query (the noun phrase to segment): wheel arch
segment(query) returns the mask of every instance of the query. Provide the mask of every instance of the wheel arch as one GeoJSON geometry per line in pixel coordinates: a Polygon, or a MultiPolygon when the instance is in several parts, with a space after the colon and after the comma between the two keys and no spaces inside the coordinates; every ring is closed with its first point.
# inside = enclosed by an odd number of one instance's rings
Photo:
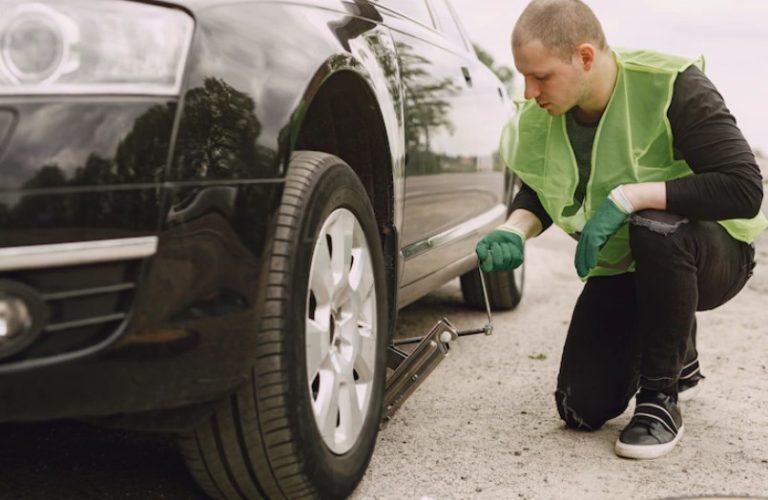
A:
{"type": "Polygon", "coordinates": [[[339,56],[333,58],[320,68],[308,86],[292,117],[290,152],[302,150],[317,151],[333,154],[348,163],[361,181],[372,203],[384,251],[391,320],[389,325],[394,325],[397,308],[396,292],[398,287],[399,263],[399,241],[396,221],[398,209],[396,205],[397,173],[400,158],[398,138],[401,131],[396,118],[398,111],[386,84],[375,78],[351,56],[339,56]]]}

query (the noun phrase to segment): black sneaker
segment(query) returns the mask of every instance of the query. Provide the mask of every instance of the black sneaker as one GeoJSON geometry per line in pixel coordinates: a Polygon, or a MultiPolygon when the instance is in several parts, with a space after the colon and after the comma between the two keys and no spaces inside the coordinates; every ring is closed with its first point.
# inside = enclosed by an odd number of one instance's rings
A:
{"type": "Polygon", "coordinates": [[[688,401],[697,396],[701,389],[701,381],[706,378],[706,377],[701,374],[698,360],[696,360],[683,367],[678,383],[678,401],[688,401]]]}
{"type": "Polygon", "coordinates": [[[618,456],[637,459],[651,459],[660,457],[670,452],[681,438],[684,431],[681,413],[675,400],[670,396],[654,391],[641,390],[636,399],[636,406],[634,414],[630,422],[621,433],[615,445],[615,451],[618,456]]]}

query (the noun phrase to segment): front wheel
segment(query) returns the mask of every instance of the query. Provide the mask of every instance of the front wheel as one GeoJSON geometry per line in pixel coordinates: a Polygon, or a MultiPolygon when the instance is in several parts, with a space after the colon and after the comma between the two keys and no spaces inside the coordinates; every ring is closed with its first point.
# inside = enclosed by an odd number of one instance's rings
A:
{"type": "Polygon", "coordinates": [[[253,354],[253,375],[249,384],[223,404],[220,410],[181,441],[182,451],[193,475],[210,496],[217,498],[343,498],[350,494],[363,476],[373,451],[380,419],[386,365],[385,354],[389,319],[382,247],[373,210],[365,190],[353,170],[339,158],[324,153],[300,152],[292,157],[277,222],[278,227],[271,254],[267,294],[257,350],[253,354]]]}

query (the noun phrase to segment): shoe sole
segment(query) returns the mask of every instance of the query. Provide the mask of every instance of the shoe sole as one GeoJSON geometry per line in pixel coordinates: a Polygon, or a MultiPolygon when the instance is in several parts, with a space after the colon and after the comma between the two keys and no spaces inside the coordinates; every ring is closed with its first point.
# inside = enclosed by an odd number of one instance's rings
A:
{"type": "Polygon", "coordinates": [[[698,395],[701,390],[702,385],[700,380],[696,385],[684,391],[678,393],[678,401],[689,401],[693,399],[698,395]]]}
{"type": "Polygon", "coordinates": [[[624,458],[639,459],[653,459],[661,457],[669,453],[673,449],[684,434],[684,426],[680,426],[677,434],[673,440],[668,443],[653,445],[631,445],[617,440],[615,446],[615,453],[619,456],[624,458]]]}

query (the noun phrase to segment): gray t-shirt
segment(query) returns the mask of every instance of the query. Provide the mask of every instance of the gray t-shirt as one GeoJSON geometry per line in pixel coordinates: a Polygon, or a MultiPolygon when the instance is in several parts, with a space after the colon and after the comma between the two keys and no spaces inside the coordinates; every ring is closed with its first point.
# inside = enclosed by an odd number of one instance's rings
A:
{"type": "Polygon", "coordinates": [[[574,194],[573,204],[563,209],[563,215],[568,216],[574,215],[582,205],[584,200],[591,169],[591,159],[594,140],[599,122],[592,124],[584,124],[578,121],[575,116],[574,109],[566,113],[566,127],[569,140],[577,163],[579,175],[579,181],[574,194]]]}

